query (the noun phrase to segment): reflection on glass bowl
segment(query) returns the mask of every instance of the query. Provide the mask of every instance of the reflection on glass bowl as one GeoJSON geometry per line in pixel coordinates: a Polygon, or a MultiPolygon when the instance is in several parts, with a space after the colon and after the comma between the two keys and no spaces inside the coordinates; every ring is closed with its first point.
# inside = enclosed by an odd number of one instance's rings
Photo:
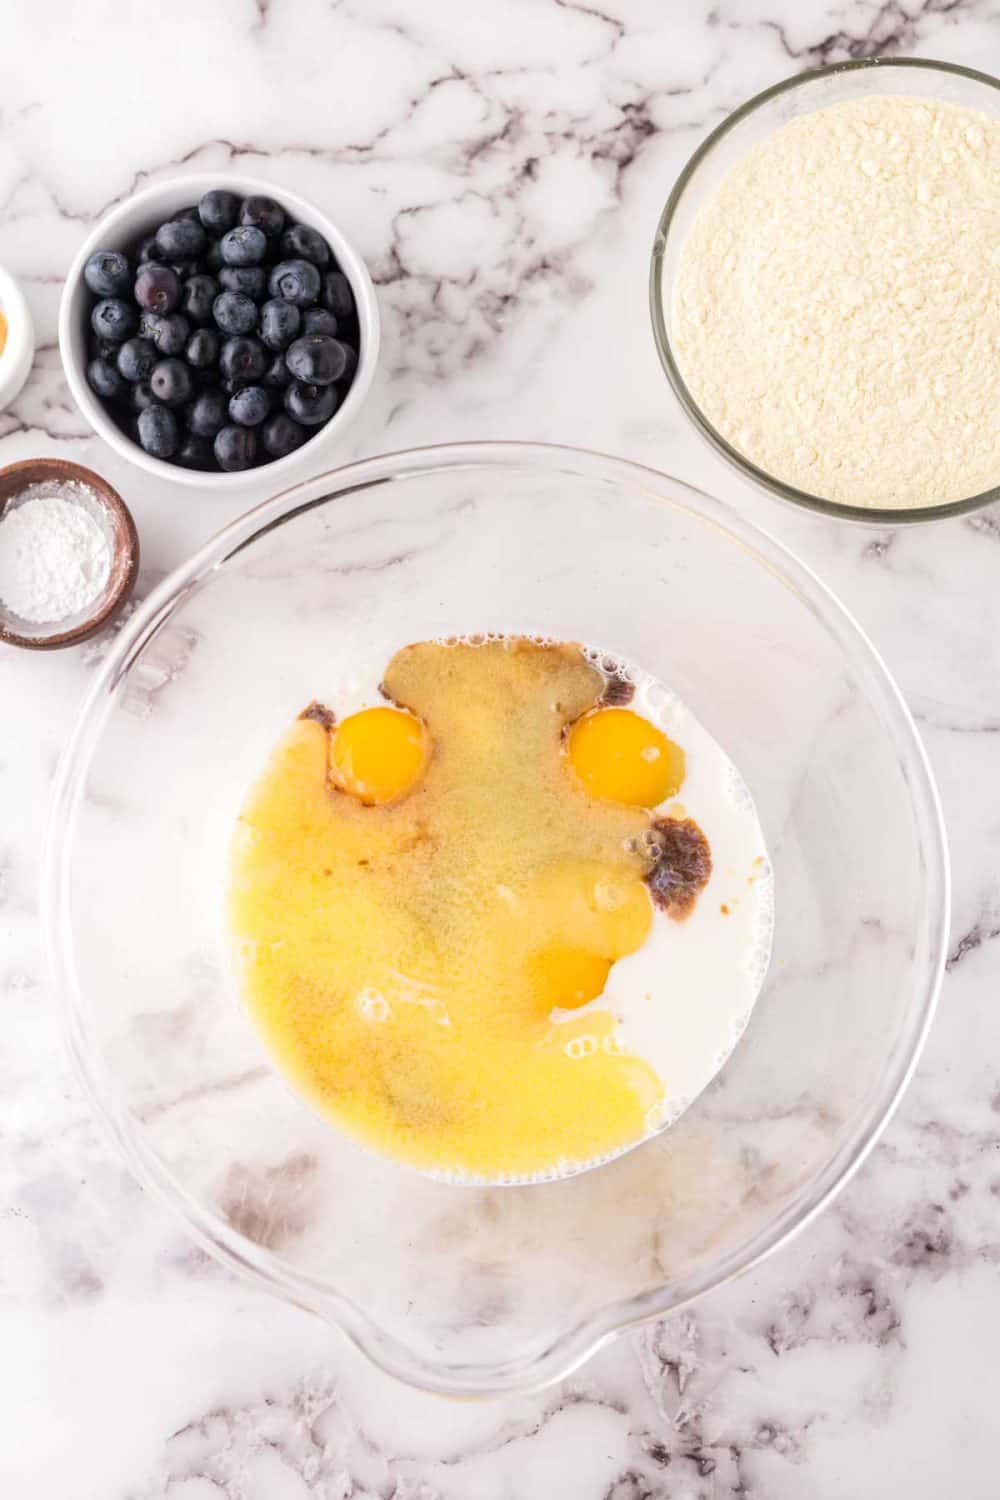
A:
{"type": "Polygon", "coordinates": [[[526,1388],[559,1378],[619,1329],[678,1307],[770,1253],[822,1206],[868,1152],[913,1069],[933,1008],[946,946],[947,862],[935,790],[911,719],[878,657],[842,607],[795,558],[715,500],[661,474],[593,453],[521,444],[468,444],[381,457],[318,478],[273,499],[227,528],[157,590],[120,634],[87,703],[58,778],[48,851],[47,920],[71,1047],[89,1092],[139,1179],[161,1195],[201,1243],[255,1281],[337,1324],[383,1368],[428,1389],[472,1394],[526,1388]],[[321,1119],[282,1080],[241,1002],[225,949],[223,903],[228,842],[244,792],[285,725],[326,687],[331,642],[369,657],[384,646],[476,630],[598,641],[670,685],[732,756],[752,789],[773,863],[777,914],[771,970],[746,1032],[719,1075],[674,1127],[614,1162],[566,1181],[487,1188],[437,1182],[361,1148],[321,1119]]]}

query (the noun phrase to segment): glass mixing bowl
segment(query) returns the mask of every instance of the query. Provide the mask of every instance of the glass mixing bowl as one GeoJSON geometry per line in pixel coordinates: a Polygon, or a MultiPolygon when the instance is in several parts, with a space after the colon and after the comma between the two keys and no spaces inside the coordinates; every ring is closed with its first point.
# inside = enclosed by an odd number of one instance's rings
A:
{"type": "Polygon", "coordinates": [[[845,101],[885,94],[930,97],[1000,118],[1000,79],[950,63],[914,58],[875,58],[842,63],[796,75],[754,96],[725,118],[697,149],[680,174],[661,215],[652,252],[649,289],[653,336],[664,371],[684,411],[708,442],[747,479],[771,495],[824,514],[880,526],[930,521],[966,513],[1000,500],[1000,480],[984,492],[941,504],[907,508],[865,507],[839,503],[798,489],[757,466],[718,432],[688,388],[673,352],[668,315],[684,241],[703,203],[715,193],[722,179],[753,147],[790,120],[845,101]]]}
{"type": "Polygon", "coordinates": [[[864,1158],[905,1086],[929,1024],[945,953],[948,875],[938,802],[915,727],[876,653],[832,595],[784,549],[712,498],[636,464],[568,449],[501,443],[462,445],[380,457],[320,477],[265,503],[223,531],[162,585],[121,632],[90,695],[58,776],[47,861],[48,930],[72,1051],[90,1096],[141,1182],[159,1193],[203,1246],[256,1282],[338,1325],[380,1366],[424,1388],[466,1394],[528,1388],[561,1377],[619,1329],[678,1307],[767,1255],[812,1217],[864,1158]],[[771,970],[744,1037],[713,1084],[671,1129],[613,1162],[559,1182],[484,1188],[438,1182],[359,1147],[315,1114],[279,1076],[240,998],[223,927],[226,850],[243,794],[293,716],[327,691],[328,643],[345,641],[366,657],[416,638],[494,630],[588,640],[642,666],[676,690],[735,760],[755,796],[775,870],[776,923],[771,970]]]}

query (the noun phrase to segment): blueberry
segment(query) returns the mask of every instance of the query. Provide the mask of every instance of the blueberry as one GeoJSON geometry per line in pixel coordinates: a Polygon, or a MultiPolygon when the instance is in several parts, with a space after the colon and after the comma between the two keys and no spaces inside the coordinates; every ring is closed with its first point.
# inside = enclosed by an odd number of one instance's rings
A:
{"type": "Polygon", "coordinates": [[[347,318],[355,312],[355,301],[349,280],[343,273],[334,271],[325,273],[323,278],[322,297],[322,305],[339,318],[347,318]]]}
{"type": "Polygon", "coordinates": [[[252,385],[241,388],[230,399],[228,409],[230,419],[239,426],[253,427],[265,420],[271,409],[271,399],[269,393],[259,385],[252,385]]]}
{"type": "Polygon", "coordinates": [[[176,455],[177,462],[185,467],[200,470],[212,470],[216,468],[213,447],[208,438],[189,433],[184,439],[176,455]]]}
{"type": "Polygon", "coordinates": [[[174,413],[163,406],[154,403],[141,412],[138,419],[138,435],[140,444],[147,453],[161,459],[170,459],[175,453],[178,446],[178,427],[174,413]]]}
{"type": "Polygon", "coordinates": [[[108,298],[100,301],[95,305],[91,314],[91,325],[94,332],[101,338],[121,342],[130,337],[136,332],[138,325],[138,315],[133,305],[119,298],[108,298]]]}
{"type": "Polygon", "coordinates": [[[203,370],[211,367],[218,361],[220,343],[218,334],[213,329],[201,328],[192,334],[186,346],[185,357],[190,365],[196,369],[203,370]]]}
{"type": "Polygon", "coordinates": [[[287,229],[282,237],[281,248],[283,255],[288,258],[301,258],[321,268],[327,266],[332,258],[330,248],[325,240],[317,231],[303,224],[294,224],[287,229]]]}
{"type": "Polygon", "coordinates": [[[290,384],[292,378],[287,366],[283,353],[278,353],[261,378],[261,382],[266,388],[275,389],[282,389],[290,384]]]}
{"type": "Polygon", "coordinates": [[[131,406],[136,413],[140,413],[148,407],[157,403],[150,384],[147,379],[130,386],[131,406]]]}
{"type": "Polygon", "coordinates": [[[139,444],[139,439],[137,417],[127,410],[122,411],[116,411],[112,413],[119,428],[130,441],[139,444]]]}
{"type": "Polygon", "coordinates": [[[181,293],[181,283],[174,271],[167,266],[154,262],[147,262],[140,267],[134,283],[134,299],[143,310],[165,314],[174,311],[179,304],[181,293]]]}
{"type": "Polygon", "coordinates": [[[131,292],[132,274],[130,264],[126,256],[118,252],[97,251],[88,259],[83,272],[84,281],[90,291],[100,298],[126,296],[131,292]]]}
{"type": "Polygon", "coordinates": [[[268,239],[275,239],[280,235],[285,223],[285,213],[279,204],[271,198],[263,195],[250,195],[242,204],[240,211],[240,226],[254,226],[261,230],[268,239]]]}
{"type": "Polygon", "coordinates": [[[219,290],[218,284],[212,276],[202,273],[195,273],[189,277],[183,289],[181,305],[182,312],[194,323],[203,323],[211,320],[214,300],[219,290]]]}
{"type": "Polygon", "coordinates": [[[248,334],[256,330],[258,313],[256,305],[251,298],[239,292],[225,291],[219,294],[213,305],[213,316],[216,324],[224,333],[235,336],[248,334]]]}
{"type": "Polygon", "coordinates": [[[240,267],[223,265],[218,274],[219,284],[223,289],[241,293],[258,301],[264,297],[266,288],[266,272],[262,266],[240,267]]]}
{"type": "Polygon", "coordinates": [[[301,322],[301,315],[298,307],[280,298],[275,298],[265,303],[261,309],[259,329],[262,341],[272,350],[283,350],[298,334],[301,322]]]}
{"type": "Polygon", "coordinates": [[[305,310],[302,319],[302,333],[307,334],[321,334],[334,338],[338,335],[338,319],[330,312],[324,308],[317,307],[305,310]]]}
{"type": "Polygon", "coordinates": [[[206,438],[213,438],[228,422],[228,403],[224,393],[214,387],[201,392],[186,410],[187,425],[191,433],[206,438]]]}
{"type": "Polygon", "coordinates": [[[152,342],[161,356],[172,356],[180,354],[185,348],[190,332],[188,321],[179,313],[164,315],[153,313],[144,313],[140,320],[140,333],[152,342]]]}
{"type": "Polygon", "coordinates": [[[267,247],[266,236],[261,229],[253,225],[242,225],[228,231],[220,241],[223,260],[226,264],[239,267],[258,265],[264,258],[267,247]]]}
{"type": "Polygon", "coordinates": [[[158,259],[158,252],[155,234],[144,237],[140,242],[136,254],[137,261],[141,264],[149,261],[158,259]]]}
{"type": "Polygon", "coordinates": [[[286,411],[295,420],[307,426],[317,426],[326,422],[333,414],[339,402],[339,398],[333,385],[316,385],[293,382],[286,390],[284,400],[286,411]]]}
{"type": "Polygon", "coordinates": [[[226,471],[237,471],[252,467],[256,454],[256,435],[253,429],[232,425],[223,427],[216,436],[214,442],[214,455],[220,467],[226,471]]]}
{"type": "Polygon", "coordinates": [[[166,260],[192,259],[200,255],[206,247],[207,241],[205,230],[198,219],[177,218],[162,224],[157,231],[156,238],[159,251],[166,260]]]}
{"type": "Polygon", "coordinates": [[[120,347],[117,362],[118,371],[123,378],[132,383],[145,380],[150,376],[157,359],[156,347],[148,337],[134,337],[125,341],[120,347]]]}
{"type": "Polygon", "coordinates": [[[236,194],[225,190],[212,190],[205,193],[200,200],[198,207],[199,217],[206,230],[215,235],[221,235],[236,224],[239,212],[240,200],[236,194]]]}
{"type": "Polygon", "coordinates": [[[297,449],[310,435],[306,428],[282,412],[270,418],[261,429],[261,438],[264,449],[273,458],[282,458],[297,449]]]}
{"type": "Polygon", "coordinates": [[[291,373],[296,380],[309,385],[328,385],[337,380],[346,368],[347,358],[344,346],[336,340],[321,334],[312,334],[295,340],[286,352],[286,362],[291,373]]]}
{"type": "MultiPolygon", "coordinates": [[[[171,330],[171,343],[178,334],[183,334],[183,345],[175,351],[181,356],[185,358],[185,351],[193,330],[189,321],[179,313],[169,315],[171,330]]],[[[175,349],[167,347],[165,343],[157,346],[163,354],[173,354],[175,349]]]]}
{"type": "Polygon", "coordinates": [[[353,380],[358,364],[358,354],[355,348],[348,344],[341,344],[347,357],[344,370],[338,378],[338,384],[345,390],[353,380]]]}
{"type": "Polygon", "coordinates": [[[197,205],[189,205],[178,211],[173,216],[175,220],[192,220],[200,223],[200,217],[199,210],[197,205]]]}
{"type": "Polygon", "coordinates": [[[91,331],[88,338],[88,351],[90,358],[97,358],[104,359],[114,364],[117,358],[118,342],[104,337],[99,337],[91,331]]]}
{"type": "Polygon", "coordinates": [[[236,337],[228,339],[223,343],[219,359],[219,368],[222,379],[232,381],[234,390],[243,385],[258,383],[268,367],[268,353],[260,342],[254,338],[236,337]]]}
{"type": "Polygon", "coordinates": [[[313,304],[318,300],[321,282],[320,273],[314,265],[304,259],[293,259],[278,263],[270,273],[269,288],[271,297],[281,297],[299,307],[305,307],[313,304]]]}
{"type": "Polygon", "coordinates": [[[115,364],[104,358],[95,358],[88,363],[87,372],[88,382],[96,394],[105,401],[114,401],[124,396],[127,390],[125,381],[115,364]]]}
{"type": "Polygon", "coordinates": [[[209,246],[203,258],[203,268],[213,275],[218,274],[224,264],[220,241],[213,241],[209,246]]]}
{"type": "Polygon", "coordinates": [[[190,399],[193,389],[193,382],[190,369],[182,360],[175,358],[160,359],[154,366],[150,375],[150,384],[156,400],[170,407],[182,405],[190,399]]]}

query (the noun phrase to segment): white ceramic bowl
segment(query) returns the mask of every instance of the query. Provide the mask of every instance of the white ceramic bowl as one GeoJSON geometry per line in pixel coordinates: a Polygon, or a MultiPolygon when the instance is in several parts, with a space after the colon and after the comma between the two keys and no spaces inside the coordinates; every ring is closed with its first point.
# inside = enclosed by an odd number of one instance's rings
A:
{"type": "Polygon", "coordinates": [[[0,359],[0,410],[4,409],[14,401],[21,390],[31,369],[35,348],[34,328],[26,300],[18,284],[8,272],[0,266],[0,308],[7,322],[7,338],[0,359]]]}
{"type": "Polygon", "coordinates": [[[377,300],[365,262],[337,226],[310,203],[272,183],[239,174],[221,173],[184,175],[146,189],[125,201],[99,220],[80,247],[67,276],[59,312],[59,348],[68,383],[76,403],[95,431],[121,456],[157,476],[187,485],[223,490],[238,488],[262,472],[279,484],[298,477],[327,460],[328,451],[359,412],[371,385],[377,362],[380,334],[377,300]],[[296,220],[318,231],[328,242],[339,265],[350,282],[356,302],[360,334],[359,360],[353,383],[335,415],[293,454],[238,473],[193,470],[150,456],[119,427],[87,382],[87,322],[91,296],[83,280],[83,267],[95,250],[122,250],[215,187],[242,195],[261,194],[273,197],[296,220]]]}

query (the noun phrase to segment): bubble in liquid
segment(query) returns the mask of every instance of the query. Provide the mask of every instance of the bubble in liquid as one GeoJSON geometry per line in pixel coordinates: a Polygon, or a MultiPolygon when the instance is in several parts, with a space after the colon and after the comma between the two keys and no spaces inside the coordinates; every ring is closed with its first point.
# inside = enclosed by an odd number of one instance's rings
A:
{"type": "Polygon", "coordinates": [[[734,1019],[730,1026],[726,1042],[713,1059],[711,1066],[713,1076],[720,1071],[729,1059],[744,1033],[749,1022],[752,1006],[740,1016],[734,1019]]]}
{"type": "Polygon", "coordinates": [[[618,910],[625,905],[627,897],[620,885],[610,881],[596,881],[593,893],[595,906],[601,911],[610,912],[618,910]]]}
{"type": "Polygon", "coordinates": [[[653,713],[660,715],[667,709],[671,701],[671,695],[664,687],[651,678],[644,683],[644,703],[653,713]]]}
{"type": "Polygon", "coordinates": [[[359,1011],[364,1018],[371,1022],[383,1022],[389,1017],[390,1009],[388,1002],[380,992],[371,988],[365,988],[358,994],[356,1002],[359,1011]]]}
{"type": "Polygon", "coordinates": [[[734,764],[730,762],[727,768],[728,773],[726,791],[733,805],[739,809],[753,809],[753,802],[748,786],[734,764]]]}
{"type": "Polygon", "coordinates": [[[237,938],[234,945],[234,956],[237,967],[241,970],[245,970],[252,966],[256,960],[259,949],[259,945],[256,940],[248,938],[237,938]]]}
{"type": "Polygon", "coordinates": [[[594,1037],[589,1035],[575,1038],[568,1042],[564,1048],[566,1055],[575,1060],[596,1054],[598,1043],[594,1037]]]}
{"type": "Polygon", "coordinates": [[[747,966],[756,991],[763,985],[770,963],[774,931],[774,889],[773,872],[769,864],[765,864],[753,887],[754,917],[754,943],[747,961],[747,966]]]}

